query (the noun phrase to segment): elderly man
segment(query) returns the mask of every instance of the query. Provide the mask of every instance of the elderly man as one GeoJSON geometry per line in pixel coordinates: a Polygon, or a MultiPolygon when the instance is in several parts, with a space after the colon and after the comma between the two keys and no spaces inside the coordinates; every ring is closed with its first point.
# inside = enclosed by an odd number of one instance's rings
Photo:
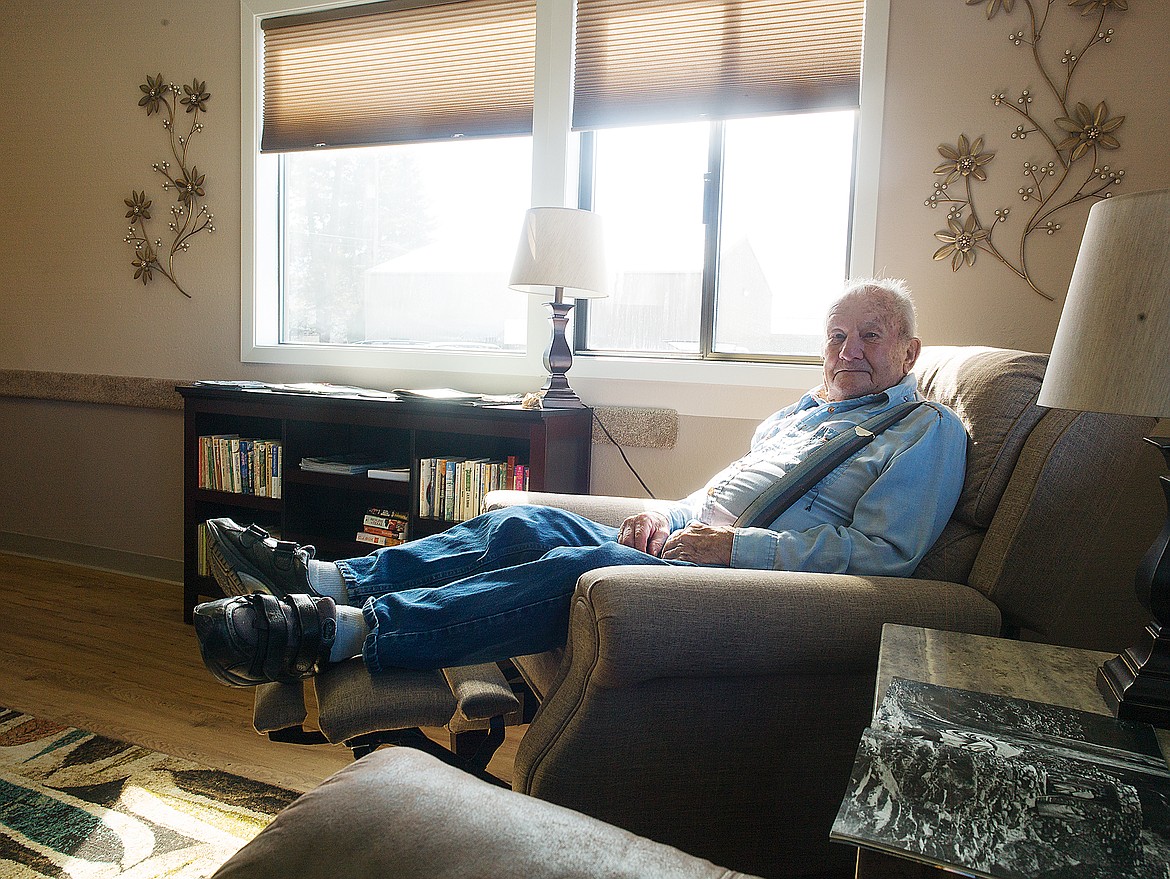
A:
{"type": "Polygon", "coordinates": [[[913,303],[900,280],[853,281],[827,312],[823,384],[764,421],[756,430],[749,451],[668,512],[640,512],[615,529],[551,507],[517,506],[484,514],[432,536],[336,563],[317,561],[311,548],[274,540],[258,527],[243,528],[227,518],[208,521],[214,574],[229,597],[197,606],[195,626],[206,666],[224,683],[240,686],[305,678],[328,664],[361,654],[371,673],[388,667],[435,668],[491,661],[548,650],[564,641],[572,591],[583,572],[612,565],[696,565],[907,576],[939,536],[957,501],[963,480],[967,437],[960,420],[944,407],[925,402],[839,465],[765,527],[741,527],[734,524],[749,505],[830,438],[900,404],[919,399],[912,370],[920,350],[913,303]]]}

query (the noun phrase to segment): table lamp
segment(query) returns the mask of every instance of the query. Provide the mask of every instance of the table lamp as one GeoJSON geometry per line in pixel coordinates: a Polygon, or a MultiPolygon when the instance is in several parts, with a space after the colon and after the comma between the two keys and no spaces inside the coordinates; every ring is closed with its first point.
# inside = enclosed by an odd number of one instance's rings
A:
{"type": "Polygon", "coordinates": [[[508,285],[518,291],[553,297],[551,302],[545,303],[550,310],[552,337],[543,360],[549,374],[543,390],[542,407],[547,408],[583,408],[584,404],[569,386],[566,376],[572,362],[572,352],[565,335],[568,316],[575,303],[563,301],[566,296],[575,299],[604,297],[608,295],[609,284],[604,255],[604,239],[601,218],[591,211],[554,207],[535,207],[527,211],[515,260],[508,285]]]}
{"type": "MultiPolygon", "coordinates": [[[[1098,203],[1091,209],[1038,401],[1041,406],[1163,418],[1170,413],[1170,189],[1112,197],[1098,203]]],[[[1170,517],[1165,526],[1138,567],[1136,593],[1155,619],[1147,626],[1142,643],[1105,662],[1098,672],[1097,686],[1118,718],[1143,721],[1170,728],[1170,517]]],[[[1170,467],[1170,438],[1154,437],[1146,439],[1160,448],[1170,467]]],[[[1170,478],[1159,477],[1170,511],[1170,478]]]]}

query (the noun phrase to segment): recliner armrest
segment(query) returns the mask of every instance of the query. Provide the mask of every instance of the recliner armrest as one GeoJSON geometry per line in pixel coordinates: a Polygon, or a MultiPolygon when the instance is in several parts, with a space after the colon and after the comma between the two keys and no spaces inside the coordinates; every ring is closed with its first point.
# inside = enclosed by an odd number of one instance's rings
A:
{"type": "Polygon", "coordinates": [[[487,493],[483,506],[484,511],[522,504],[532,504],[560,508],[583,516],[599,523],[617,527],[627,517],[648,510],[666,510],[674,504],[670,501],[610,496],[560,494],[556,493],[498,490],[487,493]]]}
{"type": "Polygon", "coordinates": [[[575,594],[570,638],[575,650],[580,626],[595,626],[598,655],[592,680],[602,686],[623,686],[657,678],[765,675],[815,670],[831,663],[834,672],[874,669],[883,623],[888,622],[997,635],[1002,621],[995,605],[975,590],[959,584],[904,578],[733,569],[624,566],[601,569],[582,575],[575,594]]]}

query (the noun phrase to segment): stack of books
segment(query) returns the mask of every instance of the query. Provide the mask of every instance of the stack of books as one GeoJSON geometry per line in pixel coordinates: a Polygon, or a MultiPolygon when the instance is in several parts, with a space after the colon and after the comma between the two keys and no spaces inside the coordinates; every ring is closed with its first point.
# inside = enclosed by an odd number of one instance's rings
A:
{"type": "Polygon", "coordinates": [[[282,447],[280,441],[272,440],[242,438],[236,433],[198,436],[198,484],[200,488],[233,493],[275,498],[281,498],[282,447]]]}
{"type": "Polygon", "coordinates": [[[363,529],[356,534],[356,541],[377,546],[393,546],[403,543],[408,539],[407,530],[407,516],[405,512],[376,508],[369,508],[363,518],[363,529]]]}
{"type": "Polygon", "coordinates": [[[419,459],[419,513],[421,517],[457,522],[472,518],[479,513],[485,495],[490,491],[498,489],[527,490],[529,480],[529,466],[517,462],[515,456],[509,456],[506,461],[459,457],[419,459]]]}

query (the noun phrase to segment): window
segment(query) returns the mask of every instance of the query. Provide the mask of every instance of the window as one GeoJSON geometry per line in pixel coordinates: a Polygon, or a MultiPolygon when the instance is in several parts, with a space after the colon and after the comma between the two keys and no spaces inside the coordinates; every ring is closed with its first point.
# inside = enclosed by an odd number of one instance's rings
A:
{"type": "Polygon", "coordinates": [[[281,343],[342,345],[355,344],[410,348],[524,351],[527,300],[507,287],[507,270],[527,201],[531,151],[529,138],[492,138],[292,153],[280,157],[283,214],[280,269],[283,279],[281,343]]]}
{"type": "MultiPolygon", "coordinates": [[[[772,245],[795,234],[784,227],[764,229],[754,214],[819,230],[818,244],[831,241],[836,261],[848,241],[850,273],[871,272],[880,114],[857,111],[856,46],[842,50],[833,34],[838,19],[855,29],[862,0],[428,0],[354,0],[340,9],[328,0],[241,0],[244,115],[243,169],[241,357],[246,362],[380,367],[398,372],[390,381],[442,383],[494,390],[539,385],[549,330],[541,300],[503,288],[524,206],[575,203],[581,140],[594,139],[587,189],[598,210],[612,216],[614,228],[676,230],[654,256],[676,260],[669,310],[692,309],[686,328],[628,339],[620,334],[638,322],[621,309],[650,306],[619,297],[579,304],[581,350],[616,355],[575,358],[572,383],[623,378],[623,403],[657,406],[692,397],[694,384],[807,388],[806,369],[744,360],[801,360],[801,307],[814,282],[788,265],[767,281],[774,299],[767,320],[744,321],[733,300],[752,300],[755,287],[733,272],[737,238],[766,253],[760,264],[784,259],[772,245]],[[640,61],[601,71],[588,87],[573,52],[578,9],[584,23],[597,3],[649,13],[661,29],[694,18],[719,23],[718,43],[696,39],[685,55],[706,68],[688,73],[684,89],[647,81],[636,100],[628,93],[630,71],[652,71],[664,53],[645,49],[640,61]],[[727,39],[733,33],[766,34],[743,18],[766,6],[787,12],[789,42],[810,48],[825,76],[754,86],[755,64],[727,39]],[[412,37],[376,71],[362,71],[323,43],[267,53],[305,23],[320,41],[337,38],[348,51],[353,39],[325,36],[343,21],[381,28],[394,17],[411,22],[412,37]],[[848,152],[854,127],[860,166],[815,149],[815,161],[796,149],[805,138],[782,126],[798,121],[830,125],[829,137],[848,152]],[[494,259],[497,280],[442,277],[442,271],[494,259]],[[732,99],[722,92],[718,74],[738,67],[748,72],[732,99]],[[639,167],[643,195],[635,212],[622,176],[639,167]],[[853,223],[840,208],[853,174],[853,223]],[[434,69],[443,58],[464,61],[455,73],[434,69]],[[510,25],[490,23],[499,12],[522,15],[510,25]],[[702,220],[718,207],[719,235],[702,220]],[[786,175],[782,171],[811,162],[815,172],[786,175]],[[756,107],[759,96],[780,97],[778,106],[756,107]],[[316,93],[333,94],[334,104],[307,100],[316,93]],[[510,33],[525,35],[516,48],[505,48],[510,33]],[[454,16],[446,25],[436,25],[435,10],[454,16]],[[268,91],[278,79],[290,85],[284,94],[268,91]],[[385,66],[414,61],[394,77],[385,66]],[[833,205],[831,222],[811,213],[833,205]],[[824,12],[811,24],[791,17],[824,12]],[[797,188],[814,182],[813,196],[797,188]]],[[[880,109],[888,0],[865,0],[866,70],[864,106],[880,109]]],[[[805,267],[808,241],[792,246],[805,267]]],[[[817,258],[826,275],[844,272],[817,258]]],[[[636,262],[650,265],[649,243],[636,262]]]]}
{"type": "Polygon", "coordinates": [[[277,313],[276,344],[303,346],[362,346],[388,349],[523,352],[526,346],[527,298],[507,289],[507,271],[530,192],[535,8],[533,0],[462,0],[455,2],[393,1],[263,19],[263,123],[260,161],[268,170],[258,194],[258,207],[270,218],[265,229],[274,239],[256,273],[268,277],[277,313]]]}
{"type": "Polygon", "coordinates": [[[818,357],[824,304],[840,291],[847,270],[856,112],[838,112],[603,130],[594,133],[593,206],[606,220],[607,250],[616,285],[610,298],[590,301],[577,344],[581,351],[705,355],[717,357],[818,357]]]}
{"type": "Polygon", "coordinates": [[[583,200],[606,218],[616,285],[612,298],[590,302],[577,322],[578,350],[732,359],[815,358],[819,352],[823,310],[847,276],[860,79],[863,2],[855,0],[810,4],[741,0],[650,0],[633,8],[620,0],[579,0],[574,125],[591,130],[583,163],[583,200]],[[630,124],[639,120],[686,120],[653,125],[630,124]]]}

